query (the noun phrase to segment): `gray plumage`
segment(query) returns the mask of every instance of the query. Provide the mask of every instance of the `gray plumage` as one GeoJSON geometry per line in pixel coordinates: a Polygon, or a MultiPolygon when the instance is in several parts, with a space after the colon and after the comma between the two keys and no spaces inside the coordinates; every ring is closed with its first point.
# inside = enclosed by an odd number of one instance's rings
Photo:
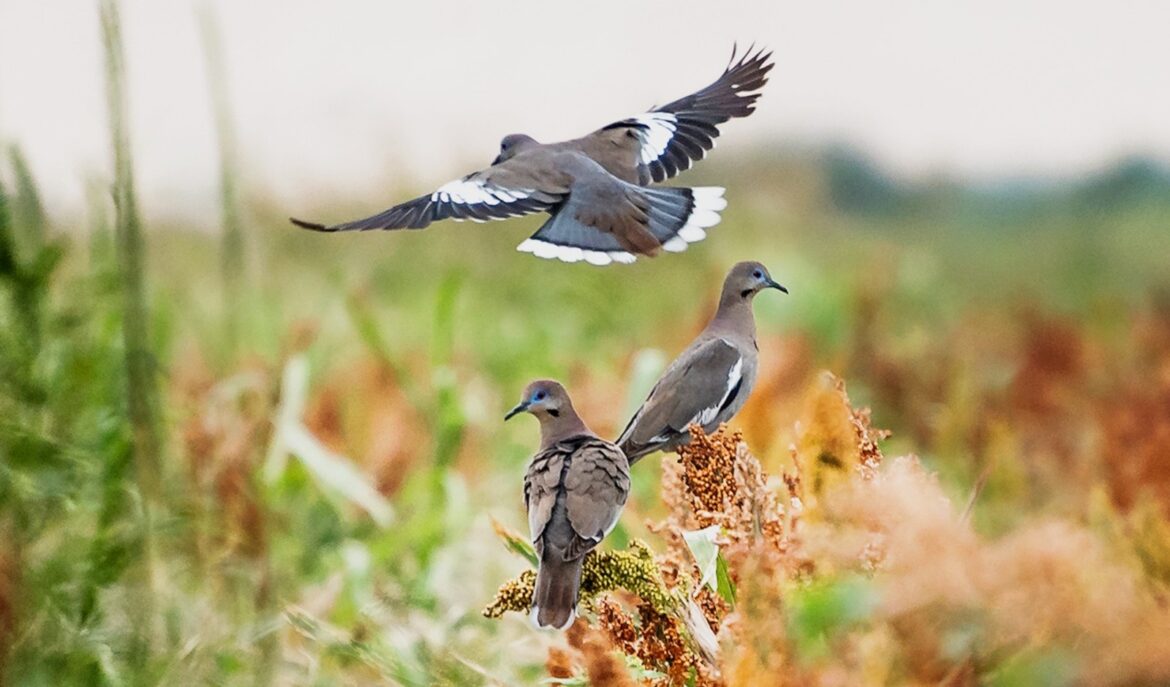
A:
{"type": "Polygon", "coordinates": [[[524,479],[524,495],[533,545],[540,560],[534,591],[531,619],[539,627],[567,628],[575,618],[584,556],[599,544],[617,523],[630,488],[628,462],[616,445],[600,438],[587,427],[577,414],[565,389],[555,381],[539,380],[528,385],[520,403],[507,414],[507,419],[521,412],[531,413],[539,419],[541,427],[541,445],[531,461],[524,479]]]}
{"type": "Polygon", "coordinates": [[[736,53],[720,78],[702,90],[641,115],[614,122],[583,137],[545,145],[524,134],[511,134],[502,139],[499,155],[490,167],[444,185],[433,193],[402,203],[365,219],[329,226],[291,218],[300,227],[322,232],[405,229],[420,229],[442,219],[485,221],[547,211],[551,218],[517,250],[569,262],[585,261],[595,264],[632,263],[638,255],[654,256],[663,251],[678,252],[706,236],[706,229],[720,222],[719,212],[726,206],[722,188],[646,187],[683,171],[713,148],[720,123],[750,114],[772,67],[768,51],[749,52],[736,62],[736,53]]]}
{"type": "Polygon", "coordinates": [[[695,423],[709,433],[733,417],[745,403],[755,383],[758,364],[758,350],[752,300],[759,291],[768,288],[788,291],[773,280],[764,266],[756,262],[741,262],[732,267],[724,282],[717,311],[707,326],[667,368],[616,442],[632,464],[644,456],[659,450],[670,450],[689,441],[688,425],[695,423]]]}

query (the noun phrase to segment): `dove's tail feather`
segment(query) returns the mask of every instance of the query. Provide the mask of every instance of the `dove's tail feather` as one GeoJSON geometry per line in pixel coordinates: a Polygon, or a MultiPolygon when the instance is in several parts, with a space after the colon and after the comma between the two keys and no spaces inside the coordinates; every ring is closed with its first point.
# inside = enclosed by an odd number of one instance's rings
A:
{"type": "Polygon", "coordinates": [[[533,602],[530,617],[534,625],[540,628],[551,627],[560,630],[566,629],[576,617],[576,606],[578,599],[583,557],[565,561],[560,551],[555,551],[553,547],[547,547],[541,561],[534,589],[533,602]]]}
{"type": "Polygon", "coordinates": [[[568,205],[559,207],[537,233],[519,245],[518,250],[531,253],[543,258],[554,258],[567,262],[583,261],[598,265],[634,262],[637,254],[652,256],[662,251],[679,252],[686,250],[689,244],[706,238],[706,230],[720,222],[720,213],[727,205],[721,187],[664,187],[646,188],[629,184],[626,191],[639,198],[645,214],[645,224],[626,236],[628,243],[623,243],[615,233],[600,230],[581,221],[579,209],[568,205]]]}

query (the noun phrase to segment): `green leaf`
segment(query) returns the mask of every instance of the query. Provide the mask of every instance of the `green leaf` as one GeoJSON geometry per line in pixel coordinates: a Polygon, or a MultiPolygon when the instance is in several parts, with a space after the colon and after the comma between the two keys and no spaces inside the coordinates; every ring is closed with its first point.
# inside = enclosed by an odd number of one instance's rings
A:
{"type": "Polygon", "coordinates": [[[790,636],[796,642],[799,652],[806,658],[821,658],[830,650],[828,644],[834,635],[868,618],[876,606],[878,601],[876,591],[868,581],[860,578],[849,577],[841,579],[821,581],[796,589],[789,597],[787,624],[790,636]]]}
{"type": "Polygon", "coordinates": [[[994,687],[1066,687],[1077,683],[1077,669],[1075,657],[1067,651],[1059,649],[1026,651],[1011,658],[1000,665],[991,676],[988,684],[994,687]]]}
{"type": "Polygon", "coordinates": [[[508,549],[524,557],[534,568],[539,566],[539,559],[531,543],[525,538],[519,534],[508,528],[492,516],[490,520],[495,533],[503,540],[508,549]]]}
{"type": "Polygon", "coordinates": [[[700,571],[701,576],[700,585],[708,585],[714,591],[719,592],[716,579],[717,563],[719,556],[719,550],[716,541],[721,528],[717,525],[713,525],[701,530],[684,532],[683,537],[700,571]]]}
{"type": "Polygon", "coordinates": [[[640,350],[634,355],[625,405],[624,416],[632,415],[643,402],[666,365],[668,360],[662,351],[648,348],[640,350]]]}
{"type": "Polygon", "coordinates": [[[280,405],[276,412],[276,431],[264,465],[264,479],[271,484],[283,474],[288,454],[295,456],[320,485],[365,510],[378,525],[386,527],[394,520],[394,512],[390,503],[374,486],[368,478],[348,459],[329,450],[300,422],[300,415],[306,403],[309,371],[306,358],[301,354],[290,359],[283,373],[280,405]]]}
{"type": "Polygon", "coordinates": [[[657,680],[666,678],[667,674],[645,667],[640,658],[634,656],[624,655],[627,666],[635,680],[639,682],[643,682],[649,680],[657,680]]]}
{"type": "Polygon", "coordinates": [[[727,563],[725,559],[720,552],[717,557],[716,564],[716,572],[717,592],[724,600],[734,610],[736,603],[736,587],[730,575],[727,563]]]}
{"type": "Polygon", "coordinates": [[[268,450],[263,469],[264,481],[269,484],[275,483],[284,473],[289,453],[286,440],[286,428],[299,424],[301,415],[307,401],[309,368],[307,359],[303,354],[290,357],[283,370],[280,392],[280,401],[275,413],[274,423],[276,430],[268,450]]]}
{"type": "Polygon", "coordinates": [[[395,518],[392,506],[371,483],[367,476],[358,470],[350,460],[329,450],[301,424],[285,428],[284,439],[290,453],[298,458],[308,471],[324,487],[365,510],[378,525],[387,528],[395,518]]]}

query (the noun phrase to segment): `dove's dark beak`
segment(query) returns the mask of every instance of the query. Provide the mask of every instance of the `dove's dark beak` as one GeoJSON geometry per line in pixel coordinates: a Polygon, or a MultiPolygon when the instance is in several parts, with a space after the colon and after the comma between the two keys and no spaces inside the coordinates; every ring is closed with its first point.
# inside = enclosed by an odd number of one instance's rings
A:
{"type": "Polygon", "coordinates": [[[522,402],[514,407],[505,415],[504,420],[506,421],[510,419],[514,416],[518,414],[527,410],[530,405],[526,402],[522,402]]]}
{"type": "Polygon", "coordinates": [[[499,164],[502,160],[502,155],[497,155],[497,157],[491,163],[493,166],[499,164]]]}
{"type": "Polygon", "coordinates": [[[767,288],[774,288],[786,294],[790,292],[782,285],[778,283],[773,280],[769,279],[767,283],[767,288]]]}

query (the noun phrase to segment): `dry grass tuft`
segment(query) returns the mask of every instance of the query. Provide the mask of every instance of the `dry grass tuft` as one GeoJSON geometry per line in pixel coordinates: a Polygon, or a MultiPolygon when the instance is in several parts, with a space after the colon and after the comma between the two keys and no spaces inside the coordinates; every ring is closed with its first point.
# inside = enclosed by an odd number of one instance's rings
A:
{"type": "Polygon", "coordinates": [[[570,678],[574,674],[572,654],[568,651],[561,647],[553,646],[548,649],[548,657],[545,665],[546,671],[551,678],[560,679],[565,679],[570,678]]]}
{"type": "Polygon", "coordinates": [[[579,639],[574,645],[583,655],[589,685],[602,685],[618,687],[635,687],[635,683],[631,678],[619,652],[610,643],[602,632],[589,629],[579,635],[579,639]]]}
{"type": "Polygon", "coordinates": [[[218,557],[230,554],[259,558],[267,548],[265,511],[255,482],[272,429],[271,421],[276,393],[275,375],[261,364],[246,367],[217,384],[199,358],[190,356],[176,374],[175,403],[187,416],[182,429],[183,446],[193,490],[194,507],[209,517],[208,526],[196,543],[199,549],[218,557]]]}
{"type": "Polygon", "coordinates": [[[372,474],[378,489],[383,495],[390,496],[396,493],[421,459],[433,450],[426,424],[401,387],[393,370],[372,358],[362,358],[350,367],[332,373],[309,405],[306,414],[306,426],[325,443],[344,455],[353,456],[372,474]]]}
{"type": "Polygon", "coordinates": [[[680,622],[674,615],[660,612],[647,602],[638,603],[631,614],[626,612],[621,605],[611,600],[604,600],[598,604],[597,620],[600,627],[610,642],[627,656],[636,657],[646,667],[665,674],[656,684],[684,684],[693,673],[699,675],[696,684],[702,685],[715,684],[705,673],[703,664],[697,654],[690,649],[680,622]]]}
{"type": "MultiPolygon", "coordinates": [[[[876,603],[866,618],[842,630],[831,643],[837,649],[816,664],[815,674],[850,675],[845,684],[861,684],[867,668],[859,648],[887,637],[893,640],[887,666],[915,682],[952,681],[1026,655],[1036,646],[1053,655],[1072,655],[1086,684],[1154,684],[1170,678],[1170,645],[1150,638],[1170,636],[1170,615],[1143,581],[1142,568],[1088,528],[1070,521],[1042,520],[1027,524],[1000,541],[979,537],[929,473],[914,458],[898,458],[868,479],[854,479],[825,494],[823,518],[803,532],[806,553],[817,562],[818,571],[867,574],[876,603]]],[[[752,633],[775,630],[767,622],[752,633]]],[[[781,655],[793,651],[780,646],[781,655]]]]}
{"type": "Polygon", "coordinates": [[[877,444],[889,436],[889,431],[872,428],[869,408],[854,409],[842,379],[824,371],[807,393],[804,409],[796,426],[796,438],[792,451],[792,459],[800,473],[799,480],[811,489],[804,491],[807,506],[811,507],[816,498],[831,485],[848,480],[856,473],[867,479],[872,477],[882,460],[882,454],[877,444]]]}
{"type": "MultiPolygon", "coordinates": [[[[1164,517],[1170,517],[1170,371],[1163,379],[1149,379],[1134,383],[1102,403],[1099,413],[1100,419],[1103,462],[1112,498],[1120,508],[1127,510],[1135,505],[1143,493],[1151,496],[1160,504],[1164,517]]],[[[1167,357],[1167,370],[1170,370],[1170,353],[1167,357]]]]}

